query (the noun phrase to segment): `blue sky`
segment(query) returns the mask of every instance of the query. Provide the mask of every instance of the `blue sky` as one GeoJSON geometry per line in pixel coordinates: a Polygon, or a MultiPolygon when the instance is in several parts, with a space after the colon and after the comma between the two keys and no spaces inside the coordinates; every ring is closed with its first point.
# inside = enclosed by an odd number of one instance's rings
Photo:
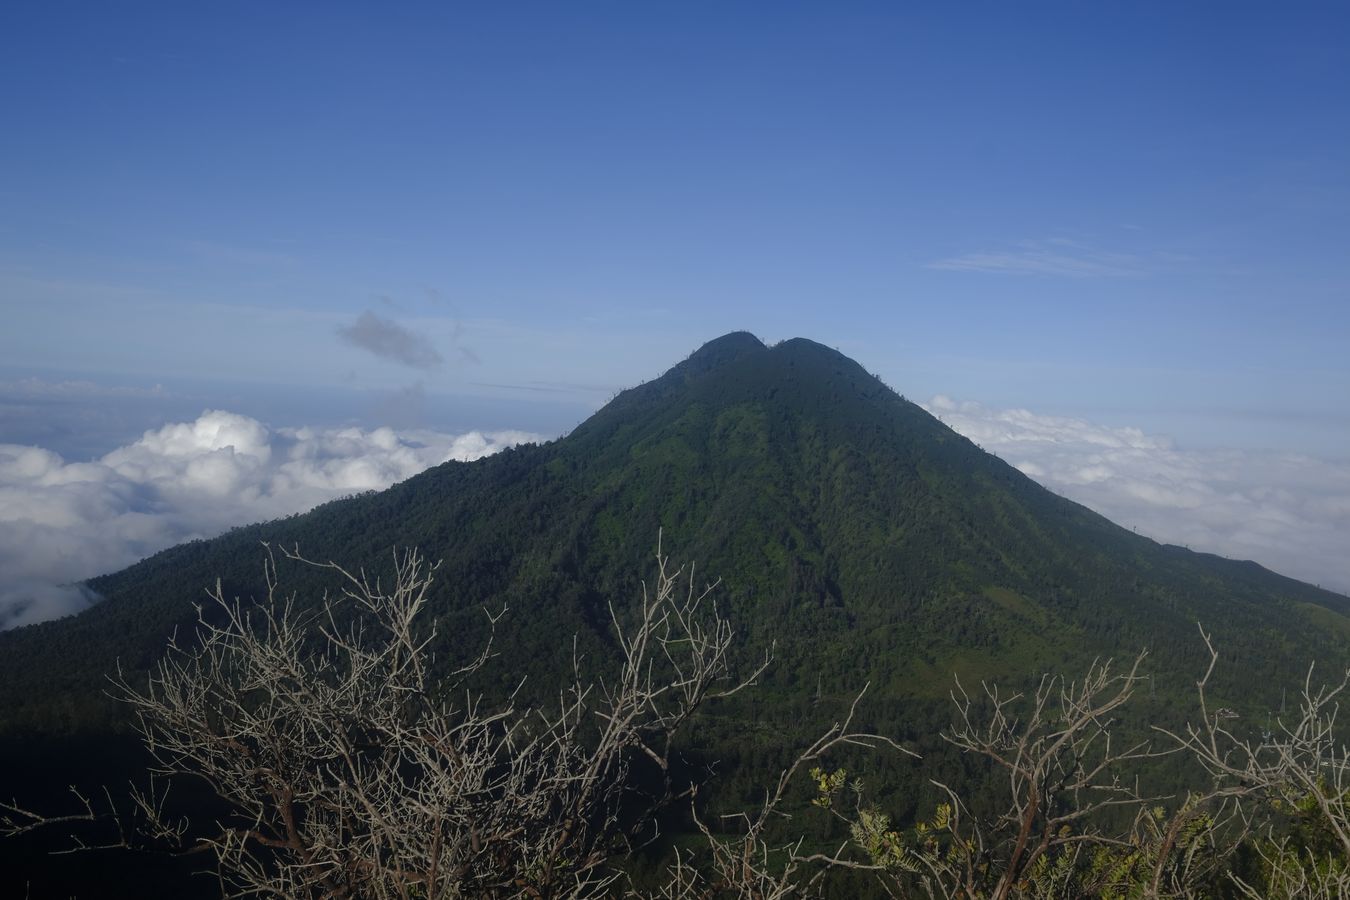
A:
{"type": "Polygon", "coordinates": [[[1169,435],[1182,447],[1350,457],[1350,10],[1338,3],[606,4],[51,4],[6,4],[0,14],[0,309],[0,382],[97,385],[105,392],[74,415],[29,399],[0,409],[0,443],[45,445],[73,458],[106,452],[149,428],[222,407],[272,423],[563,432],[623,387],[654,376],[715,335],[744,328],[770,340],[802,335],[842,349],[911,398],[947,397],[1169,435]]]}

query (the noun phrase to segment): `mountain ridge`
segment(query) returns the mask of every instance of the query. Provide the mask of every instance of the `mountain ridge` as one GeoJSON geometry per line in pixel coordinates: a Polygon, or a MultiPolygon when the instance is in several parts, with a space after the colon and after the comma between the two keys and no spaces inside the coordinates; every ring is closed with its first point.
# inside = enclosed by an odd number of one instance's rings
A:
{"type": "MultiPolygon", "coordinates": [[[[473,463],[448,462],[372,496],[330,503],[302,516],[237,529],[216,539],[181,545],[90,583],[109,599],[81,616],[0,635],[0,729],[77,730],[112,727],[118,712],[97,696],[97,685],[118,661],[136,671],[151,664],[173,628],[191,628],[200,592],[221,577],[228,595],[260,596],[258,541],[268,540],[351,565],[378,565],[394,545],[416,544],[447,563],[431,609],[439,627],[467,646],[482,638],[481,607],[506,602],[522,616],[515,639],[541,681],[570,651],[558,637],[580,632],[584,646],[603,654],[606,603],[631,594],[661,529],[667,548],[723,579],[725,598],[752,647],[776,642],[783,658],[841,691],[870,679],[897,696],[944,696],[952,670],[972,678],[1007,676],[1150,647],[1165,667],[1181,668],[1200,653],[1193,623],[1217,624],[1220,638],[1255,648],[1253,675],[1273,682],[1315,657],[1350,657],[1350,600],[1242,563],[1160,545],[1052,492],[953,431],[838,351],[800,337],[768,346],[747,332],[732,332],[703,345],[660,377],[622,392],[564,438],[516,448],[473,463]]],[[[771,693],[796,691],[794,672],[772,675],[771,693]]]]}

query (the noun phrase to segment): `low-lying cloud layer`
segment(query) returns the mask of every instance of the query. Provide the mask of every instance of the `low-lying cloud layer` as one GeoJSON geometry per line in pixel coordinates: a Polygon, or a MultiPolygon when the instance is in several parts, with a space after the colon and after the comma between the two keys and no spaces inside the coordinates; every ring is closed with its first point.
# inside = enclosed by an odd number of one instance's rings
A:
{"type": "Polygon", "coordinates": [[[926,407],[948,425],[1050,489],[1157,540],[1240,559],[1252,559],[1275,571],[1338,591],[1350,591],[1350,460],[1328,460],[1297,454],[1231,450],[1190,450],[1177,448],[1167,437],[1146,434],[1136,428],[1111,428],[1076,419],[1038,415],[1023,409],[999,410],[937,396],[926,407]]]}
{"type": "Polygon", "coordinates": [[[181,541],[216,535],[235,526],[303,511],[336,497],[385,487],[447,460],[471,460],[540,436],[512,431],[453,435],[426,431],[295,428],[271,429],[253,418],[222,411],[206,411],[194,421],[167,425],[90,463],[69,463],[53,452],[34,446],[0,444],[0,630],[76,612],[97,599],[77,581],[118,569],[181,541]]]}

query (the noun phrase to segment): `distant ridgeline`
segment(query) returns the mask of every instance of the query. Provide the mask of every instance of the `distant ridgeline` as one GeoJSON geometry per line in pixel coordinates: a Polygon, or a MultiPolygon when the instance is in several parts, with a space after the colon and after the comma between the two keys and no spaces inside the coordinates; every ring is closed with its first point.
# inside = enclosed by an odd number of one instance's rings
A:
{"type": "MultiPolygon", "coordinates": [[[[442,563],[427,619],[438,630],[438,664],[450,667],[487,640],[486,608],[508,610],[497,626],[493,672],[483,690],[504,692],[526,677],[526,697],[549,698],[572,670],[573,635],[584,665],[602,672],[614,653],[607,605],[633,603],[650,571],[658,535],[674,560],[696,562],[699,579],[721,579],[717,597],[742,635],[747,666],[772,644],[775,660],[756,688],[701,720],[686,736],[692,758],[720,761],[718,781],[733,799],[751,794],[870,682],[860,713],[866,727],[892,735],[948,767],[933,735],[951,719],[947,698],[955,673],[968,688],[984,679],[1023,685],[1045,671],[1078,673],[1094,658],[1130,659],[1146,648],[1153,685],[1126,715],[1141,721],[1185,717],[1208,657],[1195,623],[1210,631],[1224,661],[1212,690],[1228,707],[1258,715],[1280,706],[1282,687],[1299,684],[1313,658],[1333,672],[1350,660],[1350,600],[1248,564],[1160,545],[1050,492],[961,436],[834,350],[800,338],[767,347],[749,333],[733,333],[710,342],[660,378],[624,392],[567,436],[543,445],[527,445],[470,463],[448,462],[380,493],[334,502],[303,515],[176,547],[90,584],[108,600],[80,615],[0,634],[0,730],[10,754],[5,776],[21,776],[26,747],[91,745],[126,726],[116,705],[104,696],[105,676],[119,664],[133,674],[154,664],[171,633],[190,634],[204,589],[220,580],[227,596],[263,596],[260,541],[299,547],[306,556],[378,571],[389,567],[392,548],[414,545],[442,563]]],[[[871,780],[904,816],[932,772],[911,761],[891,760],[871,780]]],[[[282,566],[281,581],[305,603],[317,602],[326,583],[316,571],[282,566]]]]}

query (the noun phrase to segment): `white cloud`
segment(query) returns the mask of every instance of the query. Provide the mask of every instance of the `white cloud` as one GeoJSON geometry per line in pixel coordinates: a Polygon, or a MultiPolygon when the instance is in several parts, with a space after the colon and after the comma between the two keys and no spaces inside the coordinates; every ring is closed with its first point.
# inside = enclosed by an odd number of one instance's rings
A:
{"type": "Polygon", "coordinates": [[[0,444],[0,629],[76,612],[94,599],[77,581],[121,568],[159,550],[193,538],[214,536],[234,526],[304,511],[330,499],[367,490],[379,490],[444,461],[476,459],[516,443],[541,439],[536,435],[514,431],[455,434],[422,431],[298,428],[271,429],[253,418],[222,411],[206,411],[194,421],[166,425],[89,463],[71,463],[40,447],[0,444]]]}
{"type": "Polygon", "coordinates": [[[1300,454],[1230,450],[1191,450],[1176,447],[1170,439],[1133,428],[1108,427],[1077,419],[1039,415],[1023,409],[999,410],[937,396],[926,407],[949,426],[1054,491],[1158,540],[1240,559],[1251,559],[1284,574],[1339,591],[1350,591],[1350,460],[1330,460],[1300,454]]]}

